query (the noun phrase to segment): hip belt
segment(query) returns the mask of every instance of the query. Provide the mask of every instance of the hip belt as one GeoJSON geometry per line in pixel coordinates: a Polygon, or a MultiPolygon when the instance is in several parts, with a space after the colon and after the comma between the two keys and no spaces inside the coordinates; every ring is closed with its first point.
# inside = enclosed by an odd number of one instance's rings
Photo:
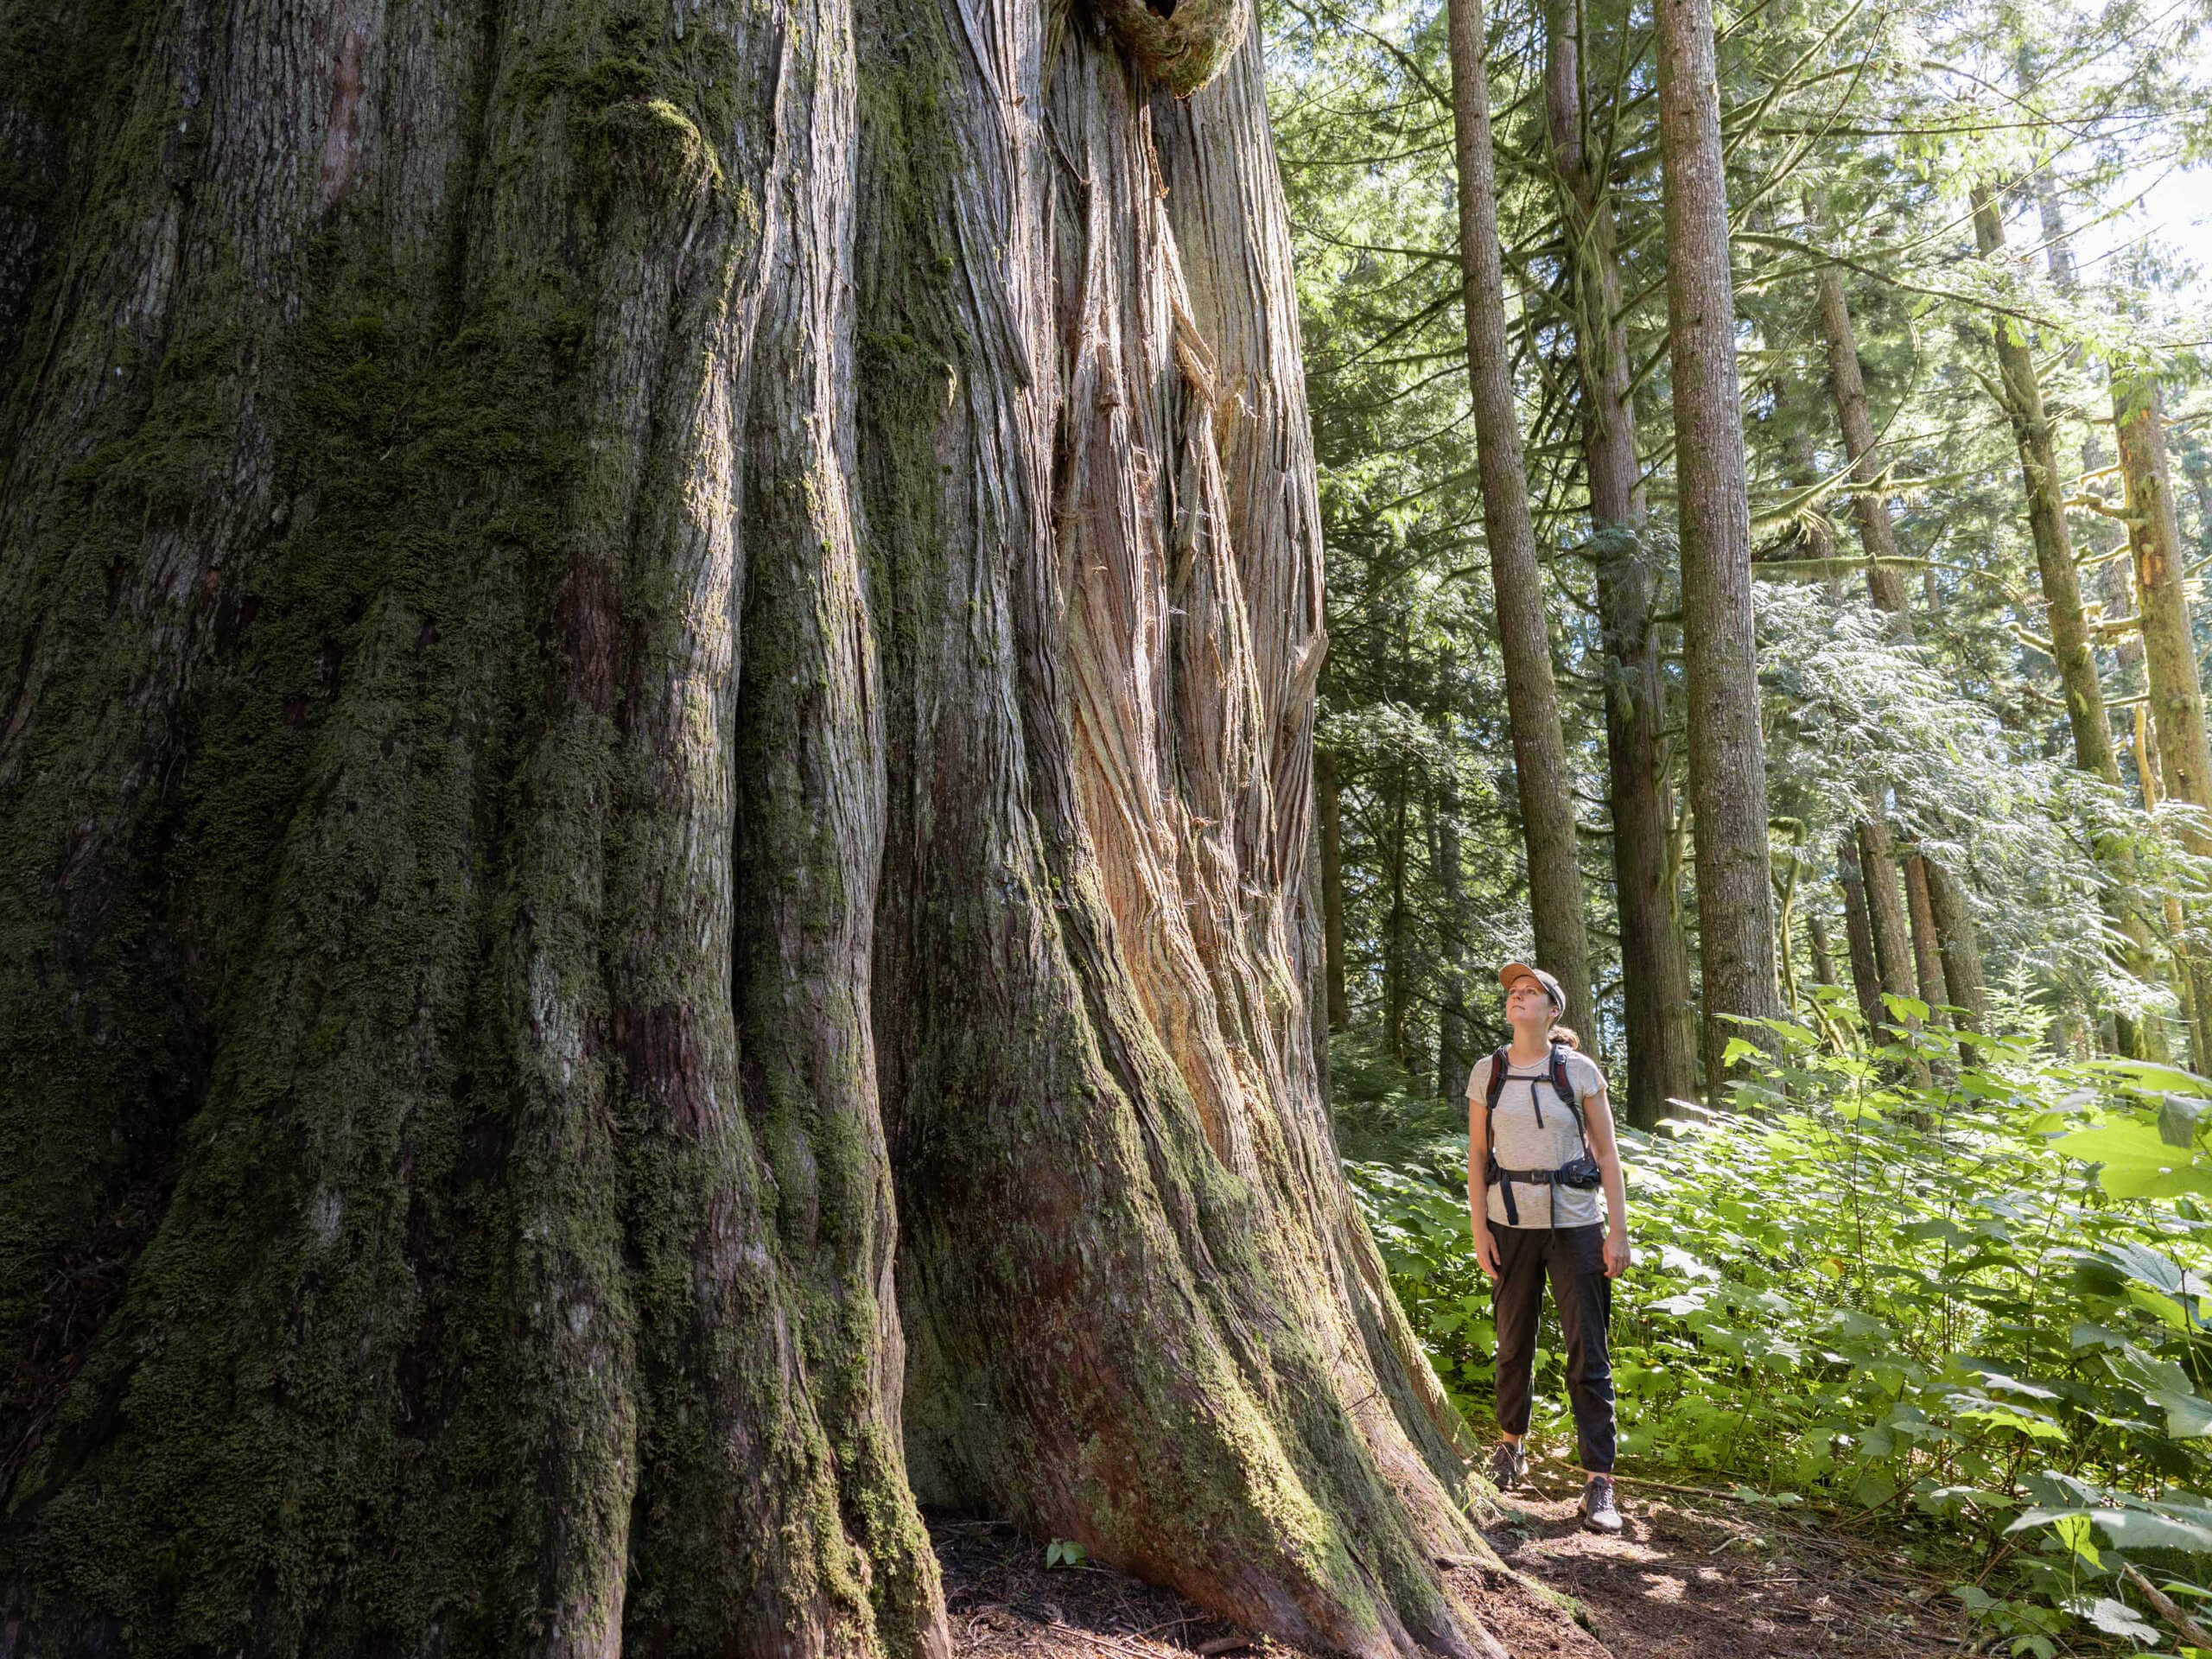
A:
{"type": "Polygon", "coordinates": [[[1513,1190],[1513,1184],[1555,1185],[1574,1190],[1593,1190],[1602,1183],[1595,1161],[1585,1156],[1559,1168],[1525,1170],[1505,1169],[1491,1160],[1486,1173],[1489,1184],[1500,1189],[1508,1226],[1519,1226],[1519,1216],[1513,1190]]]}

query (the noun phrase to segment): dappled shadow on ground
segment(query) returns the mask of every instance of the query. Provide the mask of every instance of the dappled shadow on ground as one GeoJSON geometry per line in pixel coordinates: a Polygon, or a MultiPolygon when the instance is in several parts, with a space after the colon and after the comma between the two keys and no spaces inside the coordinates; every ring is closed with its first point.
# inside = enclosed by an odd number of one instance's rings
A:
{"type": "Polygon", "coordinates": [[[1277,1656],[1293,1652],[1248,1634],[1173,1593],[1096,1566],[1045,1567],[1045,1546],[1008,1526],[989,1522],[929,1517],[929,1526],[943,1571],[953,1642],[960,1659],[1189,1659],[1190,1654],[1224,1655],[1269,1645],[1277,1656]]]}
{"type": "MultiPolygon", "coordinates": [[[[1192,1659],[1192,1655],[1225,1659],[1314,1659],[1300,1650],[1253,1634],[1167,1592],[1097,1566],[1045,1567],[1045,1546],[1007,1526],[931,1516],[930,1528],[943,1570],[953,1640],[959,1659],[1192,1659]]],[[[1580,1637],[1562,1614],[1501,1573],[1460,1568],[1459,1586],[1516,1659],[1556,1655],[1585,1655],[1604,1659],[1604,1649],[1580,1637]],[[1585,1645],[1559,1645],[1562,1633],[1585,1645]]]]}
{"type": "Polygon", "coordinates": [[[1513,1567],[1584,1603],[1603,1645],[1545,1647],[1501,1631],[1515,1656],[1604,1654],[1620,1659],[1757,1659],[1818,1653],[1861,1659],[1911,1659],[1964,1648],[1971,1636],[1942,1580],[1919,1572],[1887,1542],[1764,1506],[1622,1484],[1624,1535],[1608,1539],[1581,1531],[1574,1505],[1580,1478],[1573,1471],[1541,1469],[1536,1489],[1514,1494],[1515,1520],[1487,1530],[1493,1545],[1513,1567]]]}
{"type": "MultiPolygon", "coordinates": [[[[1581,1531],[1574,1504],[1579,1476],[1546,1465],[1533,1489],[1514,1494],[1511,1519],[1486,1531],[1512,1573],[1465,1563],[1452,1569],[1457,1587],[1516,1659],[1777,1659],[1817,1654],[1847,1659],[1920,1659],[1966,1648],[1972,1634],[1946,1590],[1948,1580],[1916,1570],[1891,1542],[1825,1520],[1719,1497],[1623,1484],[1625,1535],[1608,1539],[1581,1531]],[[1579,1599],[1595,1635],[1570,1623],[1543,1590],[1579,1599]]],[[[1098,1566],[1046,1567],[1043,1544],[1000,1523],[931,1517],[931,1530],[944,1571],[953,1639],[959,1659],[1192,1659],[1192,1656],[1309,1659],[1163,1591],[1098,1566]]]]}

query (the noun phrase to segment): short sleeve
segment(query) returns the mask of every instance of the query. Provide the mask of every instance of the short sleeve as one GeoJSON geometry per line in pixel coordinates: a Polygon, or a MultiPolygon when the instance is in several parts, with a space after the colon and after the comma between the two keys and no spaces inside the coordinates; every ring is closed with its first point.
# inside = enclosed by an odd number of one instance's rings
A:
{"type": "Polygon", "coordinates": [[[1586,1100],[1605,1090],[1607,1085],[1604,1074],[1593,1060],[1577,1051],[1569,1056],[1568,1068],[1578,1100],[1586,1100]]]}
{"type": "Polygon", "coordinates": [[[1472,1102],[1483,1098],[1488,1082],[1492,1057],[1486,1054],[1478,1060],[1471,1070],[1466,1090],[1467,1097],[1472,1102]]]}

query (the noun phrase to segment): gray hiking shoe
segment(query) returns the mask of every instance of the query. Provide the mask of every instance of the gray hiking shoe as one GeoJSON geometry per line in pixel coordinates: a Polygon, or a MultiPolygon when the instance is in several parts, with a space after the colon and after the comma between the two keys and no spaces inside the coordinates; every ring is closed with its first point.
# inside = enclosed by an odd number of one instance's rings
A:
{"type": "Polygon", "coordinates": [[[1500,1492],[1510,1491],[1524,1481],[1527,1475],[1527,1457],[1520,1444],[1501,1441],[1493,1449],[1491,1460],[1491,1479],[1500,1492]]]}
{"type": "Polygon", "coordinates": [[[1623,1521],[1615,1501],[1613,1480],[1607,1475],[1595,1475],[1589,1479],[1580,1503],[1585,1526],[1591,1531],[1618,1535],[1623,1529],[1623,1521]]]}

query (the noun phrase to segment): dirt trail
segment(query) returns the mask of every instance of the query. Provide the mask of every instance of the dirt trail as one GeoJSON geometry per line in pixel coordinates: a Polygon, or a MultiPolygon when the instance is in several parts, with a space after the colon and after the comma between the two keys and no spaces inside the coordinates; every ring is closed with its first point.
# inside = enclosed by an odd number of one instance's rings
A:
{"type": "MultiPolygon", "coordinates": [[[[1849,1659],[1916,1659],[1965,1648],[1970,1633],[1940,1584],[1914,1571],[1890,1545],[1764,1507],[1624,1485],[1624,1535],[1604,1539],[1580,1529],[1571,1474],[1541,1470],[1536,1488],[1515,1494],[1514,1516],[1488,1535],[1510,1567],[1552,1590],[1579,1599],[1595,1633],[1577,1627],[1523,1584],[1495,1572],[1460,1568],[1461,1584],[1515,1659],[1777,1659],[1819,1653],[1849,1659]]],[[[1294,1650],[1249,1633],[1165,1592],[1099,1567],[1045,1568],[1041,1545],[994,1522],[931,1520],[959,1659],[1191,1659],[1191,1655],[1299,1659],[1294,1650]]]]}
{"type": "Polygon", "coordinates": [[[1509,1566],[1583,1603],[1596,1634],[1562,1630],[1518,1590],[1502,1597],[1498,1631],[1516,1659],[1554,1655],[1599,1659],[1759,1659],[1817,1653],[1860,1659],[1916,1659],[1967,1646],[1971,1630],[1942,1582],[1916,1570],[1892,1544],[1769,1506],[1623,1484],[1618,1491],[1627,1527],[1621,1537],[1601,1537],[1582,1530],[1575,1507],[1580,1479],[1572,1471],[1539,1470],[1535,1490],[1514,1494],[1516,1519],[1487,1532],[1509,1566]]]}

